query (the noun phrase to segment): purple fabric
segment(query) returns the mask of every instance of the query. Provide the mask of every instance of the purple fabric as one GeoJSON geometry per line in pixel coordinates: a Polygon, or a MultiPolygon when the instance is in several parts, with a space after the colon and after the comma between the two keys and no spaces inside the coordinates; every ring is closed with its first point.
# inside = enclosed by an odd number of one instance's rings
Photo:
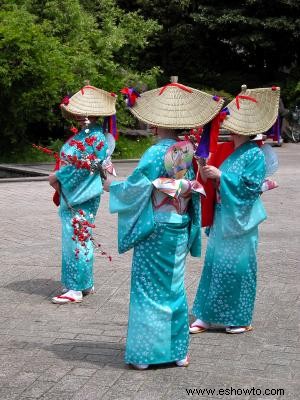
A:
{"type": "Polygon", "coordinates": [[[116,114],[115,114],[110,117],[111,119],[111,130],[110,134],[111,133],[115,139],[117,139],[117,129],[116,118],[116,114]]]}
{"type": "Polygon", "coordinates": [[[196,150],[195,155],[198,157],[204,158],[208,158],[209,157],[210,137],[210,133],[211,123],[208,123],[204,128],[203,132],[201,136],[199,144],[196,150]]]}
{"type": "Polygon", "coordinates": [[[127,88],[127,94],[125,94],[125,95],[127,102],[127,106],[131,108],[132,107],[134,106],[135,102],[137,97],[140,97],[140,95],[135,88],[131,87],[127,88]]]}
{"type": "Polygon", "coordinates": [[[114,113],[114,115],[106,117],[104,117],[102,128],[104,133],[108,132],[112,134],[115,139],[117,139],[117,129],[116,116],[114,113]]]}
{"type": "Polygon", "coordinates": [[[278,116],[275,122],[271,128],[266,132],[267,137],[269,137],[273,138],[273,141],[277,141],[279,144],[281,136],[280,125],[280,117],[278,116]]]}

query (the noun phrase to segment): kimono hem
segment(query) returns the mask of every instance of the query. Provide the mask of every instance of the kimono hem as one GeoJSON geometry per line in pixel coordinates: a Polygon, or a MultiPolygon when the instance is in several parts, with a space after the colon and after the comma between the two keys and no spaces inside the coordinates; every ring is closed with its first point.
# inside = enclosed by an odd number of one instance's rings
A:
{"type": "Polygon", "coordinates": [[[257,263],[256,258],[258,235],[258,225],[267,217],[260,198],[260,189],[265,176],[266,167],[263,152],[257,147],[255,143],[247,142],[235,150],[220,166],[221,173],[220,186],[220,203],[216,205],[213,224],[210,230],[202,276],[195,299],[192,311],[197,318],[209,323],[237,326],[245,326],[251,324],[256,292],[256,281],[257,263]]]}
{"type": "MultiPolygon", "coordinates": [[[[161,212],[153,208],[151,197],[153,189],[152,181],[159,177],[167,176],[164,164],[164,156],[169,147],[177,142],[170,139],[165,139],[148,149],[141,159],[137,168],[126,181],[112,184],[110,190],[110,211],[118,212],[119,242],[119,251],[123,252],[134,247],[132,267],[128,330],[125,358],[126,363],[139,364],[157,364],[170,362],[183,359],[187,354],[189,341],[188,322],[188,307],[184,285],[185,260],[189,251],[196,256],[200,256],[201,247],[200,236],[200,203],[198,194],[192,194],[187,213],[181,215],[174,212],[161,212]]],[[[194,173],[192,169],[187,172],[188,179],[194,179],[194,173]]]]}
{"type": "MultiPolygon", "coordinates": [[[[62,229],[62,284],[68,289],[79,291],[91,288],[94,284],[93,273],[93,244],[89,239],[86,243],[86,248],[79,246],[72,240],[73,232],[72,222],[73,214],[64,200],[63,196],[60,196],[60,201],[59,214],[61,219],[62,229]],[[80,250],[76,258],[75,251],[77,247],[80,250]]],[[[92,174],[87,169],[78,169],[73,165],[63,165],[55,173],[64,194],[69,204],[76,210],[80,209],[84,211],[88,220],[93,224],[100,202],[100,198],[103,191],[101,179],[98,173],[92,174]]],[[[86,145],[86,152],[89,154],[95,154],[97,158],[104,160],[106,157],[107,147],[106,138],[100,126],[95,124],[91,126],[87,135],[84,129],[70,139],[80,141],[86,145]],[[99,150],[85,144],[85,139],[94,135],[96,139],[95,145],[102,141],[104,146],[99,150]]],[[[61,151],[68,155],[81,157],[81,152],[74,146],[70,146],[70,140],[63,145],[61,151]]],[[[91,233],[91,227],[88,232],[91,233]]]]}

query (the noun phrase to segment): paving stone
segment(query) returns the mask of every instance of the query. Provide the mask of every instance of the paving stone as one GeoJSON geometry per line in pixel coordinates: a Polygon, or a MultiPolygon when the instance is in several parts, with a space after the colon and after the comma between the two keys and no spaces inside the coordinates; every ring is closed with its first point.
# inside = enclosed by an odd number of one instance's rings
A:
{"type": "Polygon", "coordinates": [[[28,387],[35,381],[38,379],[38,375],[37,373],[27,372],[19,371],[21,372],[16,373],[12,378],[6,385],[10,387],[23,387],[24,389],[28,387]]]}
{"type": "Polygon", "coordinates": [[[58,382],[72,370],[72,366],[71,365],[67,367],[67,366],[64,365],[62,366],[54,364],[54,365],[50,368],[43,374],[39,377],[39,380],[54,382],[58,382]]]}
{"type": "MultiPolygon", "coordinates": [[[[170,365],[141,372],[134,371],[124,364],[124,351],[126,342],[131,260],[132,251],[119,256],[117,249],[117,217],[108,213],[108,193],[101,198],[101,207],[96,219],[96,230],[104,249],[108,249],[114,259],[110,264],[105,257],[95,256],[95,276],[96,294],[85,298],[82,304],[63,306],[51,305],[50,298],[60,291],[61,230],[57,210],[51,202],[52,190],[45,181],[6,183],[0,183],[0,217],[5,227],[6,241],[0,243],[0,271],[1,275],[0,308],[0,399],[85,400],[140,400],[167,400],[192,398],[186,392],[186,388],[284,388],[286,392],[280,400],[297,400],[300,392],[300,333],[298,329],[300,298],[300,254],[299,195],[300,153],[298,145],[288,144],[278,149],[280,168],[276,176],[280,188],[262,195],[270,219],[260,226],[258,293],[253,323],[255,331],[244,335],[226,335],[220,327],[204,334],[191,336],[191,365],[186,369],[170,365]]],[[[188,301],[191,307],[202,270],[203,260],[188,257],[186,281],[188,301]]],[[[119,164],[120,176],[126,176],[134,165],[119,164]]],[[[221,398],[207,395],[198,398],[210,400],[221,398]]],[[[203,254],[208,239],[203,235],[203,254]]],[[[264,396],[263,400],[276,400],[271,397],[264,396]]]]}
{"type": "Polygon", "coordinates": [[[54,400],[58,399],[69,400],[73,400],[76,393],[68,391],[54,390],[50,390],[42,396],[39,398],[42,400],[54,400]]]}
{"type": "Polygon", "coordinates": [[[90,385],[92,384],[87,384],[75,394],[73,400],[102,400],[109,389],[109,387],[105,387],[90,385]]]}
{"type": "Polygon", "coordinates": [[[88,377],[80,376],[80,377],[68,374],[61,379],[53,386],[53,390],[70,391],[75,392],[80,389],[83,385],[87,383],[89,378],[88,377]]]}
{"type": "Polygon", "coordinates": [[[108,367],[110,366],[105,366],[107,367],[102,368],[93,375],[89,382],[91,384],[101,386],[109,387],[115,384],[115,383],[121,376],[125,374],[125,373],[124,369],[118,368],[119,369],[108,367]]]}
{"type": "Polygon", "coordinates": [[[37,399],[39,398],[52,388],[55,384],[56,383],[51,382],[39,381],[35,381],[34,383],[23,392],[20,398],[24,399],[27,398],[37,399]]]}
{"type": "Polygon", "coordinates": [[[21,394],[21,392],[25,389],[21,387],[18,388],[14,387],[6,387],[2,386],[4,387],[0,387],[0,399],[3,400],[14,400],[18,398],[21,394]]]}
{"type": "Polygon", "coordinates": [[[72,375],[81,376],[87,376],[89,377],[96,373],[97,369],[80,368],[76,367],[78,368],[74,368],[71,372],[72,375]]]}

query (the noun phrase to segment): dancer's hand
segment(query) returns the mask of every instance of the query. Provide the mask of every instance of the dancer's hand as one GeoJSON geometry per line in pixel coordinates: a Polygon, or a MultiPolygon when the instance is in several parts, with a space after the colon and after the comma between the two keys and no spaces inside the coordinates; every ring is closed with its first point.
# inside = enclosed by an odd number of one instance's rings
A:
{"type": "Polygon", "coordinates": [[[55,190],[59,192],[59,182],[56,177],[55,173],[50,173],[48,178],[50,186],[52,186],[55,190]]]}
{"type": "Polygon", "coordinates": [[[111,181],[109,177],[106,178],[108,179],[105,179],[103,183],[103,187],[104,191],[109,192],[109,188],[110,188],[111,181]]]}
{"type": "Polygon", "coordinates": [[[203,174],[205,178],[215,179],[219,180],[221,176],[221,171],[217,168],[213,166],[208,165],[203,167],[203,174]]]}

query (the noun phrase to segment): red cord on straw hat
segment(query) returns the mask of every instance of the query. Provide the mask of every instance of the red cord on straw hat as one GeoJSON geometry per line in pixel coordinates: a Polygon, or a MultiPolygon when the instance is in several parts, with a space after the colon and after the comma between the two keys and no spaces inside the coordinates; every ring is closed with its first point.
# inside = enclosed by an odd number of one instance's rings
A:
{"type": "Polygon", "coordinates": [[[173,87],[177,87],[181,89],[190,93],[192,93],[192,90],[185,86],[181,84],[174,82],[175,83],[170,83],[162,87],[159,93],[160,96],[165,90],[166,89],[171,86],[173,87]]]}
{"type": "Polygon", "coordinates": [[[91,89],[96,90],[96,88],[92,86],[88,85],[86,85],[82,87],[81,90],[81,94],[84,95],[84,89],[91,89]]]}
{"type": "Polygon", "coordinates": [[[257,100],[254,98],[249,96],[243,95],[238,95],[237,97],[236,95],[235,101],[236,99],[236,103],[237,109],[240,109],[240,106],[239,99],[244,99],[257,103],[257,100]]]}

